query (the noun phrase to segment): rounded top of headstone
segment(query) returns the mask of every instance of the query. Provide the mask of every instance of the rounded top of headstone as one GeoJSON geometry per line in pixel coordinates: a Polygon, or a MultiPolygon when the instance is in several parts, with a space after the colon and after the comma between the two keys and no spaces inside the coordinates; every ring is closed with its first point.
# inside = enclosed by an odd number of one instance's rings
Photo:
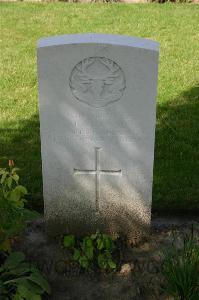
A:
{"type": "Polygon", "coordinates": [[[63,35],[44,38],[43,38],[38,41],[38,48],[56,46],[68,44],[105,44],[116,45],[132,47],[141,48],[154,51],[159,51],[159,43],[148,39],[146,39],[135,37],[123,35],[101,34],[93,33],[90,33],[86,34],[69,34],[63,35]]]}

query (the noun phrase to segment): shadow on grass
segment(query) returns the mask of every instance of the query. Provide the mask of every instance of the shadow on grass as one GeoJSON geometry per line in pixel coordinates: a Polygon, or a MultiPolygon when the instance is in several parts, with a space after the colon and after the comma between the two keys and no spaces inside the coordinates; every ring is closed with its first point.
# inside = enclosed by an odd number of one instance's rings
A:
{"type": "Polygon", "coordinates": [[[172,212],[177,211],[183,211],[185,212],[199,210],[199,187],[198,183],[199,179],[199,86],[195,86],[181,94],[176,98],[162,105],[158,105],[157,110],[156,141],[155,150],[154,173],[153,200],[153,209],[155,210],[172,212]]]}
{"type": "MultiPolygon", "coordinates": [[[[153,211],[181,212],[194,211],[199,210],[199,187],[198,183],[199,179],[199,86],[195,86],[178,97],[164,104],[158,105],[157,110],[156,140],[155,153],[154,173],[153,196],[153,211]]],[[[6,129],[0,129],[0,166],[6,166],[8,159],[13,159],[15,163],[21,170],[20,174],[24,185],[26,185],[29,191],[30,205],[39,211],[43,211],[42,188],[41,161],[40,148],[39,125],[39,119],[38,115],[34,115],[30,120],[19,120],[19,124],[8,123],[6,129]]]]}

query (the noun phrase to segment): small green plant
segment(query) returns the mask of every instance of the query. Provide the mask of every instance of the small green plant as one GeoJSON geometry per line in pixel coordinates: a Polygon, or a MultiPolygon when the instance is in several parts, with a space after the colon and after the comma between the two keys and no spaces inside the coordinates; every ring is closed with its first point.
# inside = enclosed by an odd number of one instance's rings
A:
{"type": "Polygon", "coordinates": [[[187,234],[184,238],[182,247],[179,247],[177,241],[180,241],[175,237],[173,244],[172,250],[168,253],[166,253],[162,271],[167,283],[166,290],[176,300],[199,300],[199,245],[197,240],[194,236],[192,227],[191,234],[188,236],[187,234]]]}
{"type": "Polygon", "coordinates": [[[71,249],[73,253],[73,260],[78,262],[80,266],[84,269],[88,270],[93,268],[97,265],[100,269],[109,270],[114,270],[117,266],[113,259],[113,253],[116,248],[116,246],[113,240],[109,235],[101,233],[97,231],[96,233],[85,237],[80,241],[77,240],[74,235],[68,235],[64,236],[64,243],[63,241],[65,247],[71,249]]]}
{"type": "Polygon", "coordinates": [[[27,194],[27,190],[24,186],[20,185],[19,184],[19,175],[17,174],[18,168],[14,168],[14,162],[11,160],[9,160],[9,169],[4,168],[0,168],[0,174],[1,178],[0,183],[1,185],[1,189],[4,199],[14,207],[19,208],[23,208],[26,201],[24,198],[27,194]]]}
{"type": "Polygon", "coordinates": [[[39,214],[31,210],[26,209],[24,205],[26,201],[25,197],[28,193],[26,188],[19,184],[19,176],[17,173],[18,169],[14,167],[14,162],[9,159],[9,168],[0,168],[0,265],[0,298],[3,300],[40,300],[42,295],[45,293],[50,293],[50,288],[46,280],[39,271],[38,269],[25,262],[25,255],[21,252],[11,252],[12,241],[15,239],[18,234],[25,226],[25,221],[33,219],[39,216],[39,214]]]}
{"type": "Polygon", "coordinates": [[[25,197],[28,193],[26,188],[19,184],[19,176],[16,172],[20,169],[14,167],[14,162],[11,160],[9,160],[9,169],[4,168],[0,168],[0,251],[9,252],[11,251],[12,240],[24,227],[26,220],[30,220],[35,218],[39,216],[39,214],[33,211],[24,208],[24,203],[26,203],[25,197]]]}
{"type": "Polygon", "coordinates": [[[2,300],[7,300],[11,299],[18,300],[40,300],[42,294],[46,293],[50,294],[50,288],[48,283],[38,269],[30,265],[29,263],[25,262],[25,255],[21,252],[13,252],[9,255],[8,255],[2,266],[0,268],[0,296],[2,300]]]}

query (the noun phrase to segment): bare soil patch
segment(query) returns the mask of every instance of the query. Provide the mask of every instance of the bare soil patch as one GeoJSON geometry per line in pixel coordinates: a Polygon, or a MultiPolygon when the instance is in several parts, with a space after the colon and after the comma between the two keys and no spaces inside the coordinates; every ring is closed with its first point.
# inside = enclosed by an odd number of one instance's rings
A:
{"type": "Polygon", "coordinates": [[[180,245],[183,241],[183,236],[190,233],[192,224],[194,224],[195,234],[199,239],[199,221],[197,217],[179,218],[159,218],[155,217],[152,222],[151,234],[147,239],[136,245],[128,245],[122,240],[119,245],[120,251],[119,267],[116,272],[108,273],[100,271],[92,272],[86,272],[81,270],[77,264],[71,261],[69,253],[62,246],[60,237],[53,240],[48,239],[45,232],[43,219],[38,220],[30,223],[18,242],[15,244],[15,249],[24,251],[29,261],[37,265],[43,271],[50,283],[52,288],[52,294],[45,299],[58,300],[112,300],[124,300],[128,299],[141,300],[171,300],[172,298],[165,294],[164,289],[165,282],[161,272],[161,268],[164,258],[164,253],[171,249],[174,237],[180,245]]]}

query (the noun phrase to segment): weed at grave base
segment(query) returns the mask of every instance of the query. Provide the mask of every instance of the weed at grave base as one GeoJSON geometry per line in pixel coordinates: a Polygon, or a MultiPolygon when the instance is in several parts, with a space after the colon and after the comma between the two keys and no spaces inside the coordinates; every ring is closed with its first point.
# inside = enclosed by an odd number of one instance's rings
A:
{"type": "Polygon", "coordinates": [[[111,271],[116,270],[117,266],[114,258],[117,248],[115,243],[109,235],[100,233],[98,230],[96,233],[85,237],[81,240],[77,240],[74,235],[65,235],[63,241],[64,247],[70,250],[72,254],[72,260],[78,263],[81,268],[87,270],[91,270],[97,268],[101,270],[111,271]]]}
{"type": "Polygon", "coordinates": [[[32,220],[38,217],[39,215],[37,212],[27,209],[24,206],[27,201],[25,198],[28,194],[27,189],[23,185],[19,184],[20,179],[18,173],[17,173],[19,169],[14,167],[14,163],[13,160],[9,160],[9,168],[0,168],[0,251],[11,252],[12,241],[18,233],[24,229],[27,220],[32,220]]]}
{"type": "Polygon", "coordinates": [[[50,286],[39,270],[32,265],[25,261],[25,256],[23,252],[16,252],[12,251],[13,242],[16,240],[19,234],[25,226],[27,220],[32,220],[38,217],[38,213],[24,208],[24,203],[28,202],[23,198],[28,194],[27,189],[23,186],[19,184],[19,175],[17,174],[18,168],[14,168],[14,162],[9,159],[9,169],[4,169],[0,168],[0,299],[5,300],[11,299],[20,300],[27,300],[34,299],[40,300],[42,295],[45,293],[50,294],[50,286]]]}
{"type": "Polygon", "coordinates": [[[177,300],[199,300],[199,240],[194,236],[193,225],[192,227],[191,234],[184,237],[183,241],[180,245],[178,237],[174,236],[173,246],[171,250],[165,254],[165,259],[162,268],[162,272],[166,280],[166,286],[165,290],[172,296],[177,300]]]}

